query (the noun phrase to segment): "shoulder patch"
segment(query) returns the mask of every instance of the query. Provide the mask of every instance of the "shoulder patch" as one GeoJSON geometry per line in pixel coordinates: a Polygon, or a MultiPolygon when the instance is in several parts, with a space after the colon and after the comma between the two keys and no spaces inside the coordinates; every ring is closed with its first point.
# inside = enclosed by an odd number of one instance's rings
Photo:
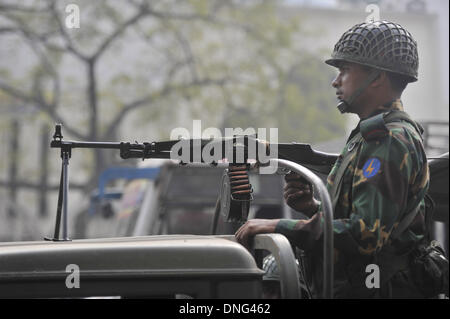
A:
{"type": "Polygon", "coordinates": [[[370,178],[376,175],[380,168],[381,164],[379,159],[375,158],[369,158],[365,163],[363,167],[363,176],[367,178],[370,178]]]}
{"type": "Polygon", "coordinates": [[[361,121],[360,126],[360,130],[363,137],[365,141],[370,141],[379,139],[389,135],[389,130],[386,126],[384,121],[383,114],[379,114],[365,120],[361,121]]]}

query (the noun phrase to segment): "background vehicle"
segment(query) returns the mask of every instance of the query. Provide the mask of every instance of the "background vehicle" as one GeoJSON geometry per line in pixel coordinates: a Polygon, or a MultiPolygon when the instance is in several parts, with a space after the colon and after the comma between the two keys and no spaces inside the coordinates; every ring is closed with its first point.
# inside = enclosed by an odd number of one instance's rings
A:
{"type": "Polygon", "coordinates": [[[117,235],[119,224],[128,226],[128,220],[131,219],[135,210],[139,210],[146,195],[152,195],[155,181],[161,168],[157,167],[131,168],[133,167],[111,167],[102,172],[99,178],[97,189],[92,194],[90,200],[89,207],[78,214],[75,219],[73,238],[88,238],[111,237],[117,235]],[[122,187],[107,187],[111,181],[123,180],[122,187]]]}
{"type": "MultiPolygon", "coordinates": [[[[98,188],[94,195],[89,212],[85,211],[80,216],[75,238],[88,238],[153,235],[168,234],[189,234],[204,235],[211,234],[212,223],[216,202],[221,190],[221,179],[225,166],[216,167],[191,164],[185,167],[167,160],[161,167],[145,168],[136,168],[133,176],[128,171],[125,175],[107,173],[102,174],[98,188]],[[128,181],[121,191],[105,189],[108,182],[117,178],[126,178],[128,181]],[[150,175],[143,180],[144,172],[150,175]],[[114,178],[104,178],[109,175],[114,178]]],[[[253,189],[253,199],[250,207],[249,218],[289,218],[292,213],[290,209],[284,202],[282,193],[283,189],[283,176],[275,174],[267,175],[260,175],[250,172],[250,179],[253,189]]],[[[230,235],[233,231],[233,225],[224,224],[223,217],[219,217],[218,233],[230,235]]]]}

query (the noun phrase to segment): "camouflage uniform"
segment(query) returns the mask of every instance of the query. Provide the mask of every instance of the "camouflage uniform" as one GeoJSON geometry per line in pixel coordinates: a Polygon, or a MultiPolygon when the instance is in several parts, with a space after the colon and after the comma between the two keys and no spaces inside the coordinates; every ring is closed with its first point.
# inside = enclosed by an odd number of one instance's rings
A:
{"type": "MultiPolygon", "coordinates": [[[[422,297],[410,279],[409,271],[407,267],[396,273],[387,283],[383,283],[383,270],[390,265],[380,264],[380,273],[382,285],[381,289],[366,289],[365,280],[368,275],[365,271],[367,265],[381,262],[378,258],[380,251],[388,250],[394,255],[407,256],[416,244],[422,240],[426,231],[424,219],[425,210],[424,197],[428,189],[429,179],[428,165],[420,134],[413,125],[405,121],[394,122],[386,124],[387,131],[382,134],[376,129],[368,128],[358,137],[363,122],[369,122],[378,114],[392,110],[404,111],[400,99],[384,106],[369,118],[359,123],[350,136],[345,147],[336,162],[327,179],[327,189],[331,191],[338,170],[348,152],[352,152],[349,163],[341,179],[342,185],[337,195],[333,221],[335,256],[335,297],[351,298],[364,297],[400,297],[405,298],[422,297]],[[390,240],[390,235],[404,215],[414,210],[420,204],[419,212],[409,227],[394,240],[390,240]]],[[[317,294],[321,288],[321,268],[323,224],[323,218],[320,210],[307,220],[280,220],[276,228],[276,232],[283,234],[293,243],[310,254],[313,273],[313,287],[317,294]]]]}

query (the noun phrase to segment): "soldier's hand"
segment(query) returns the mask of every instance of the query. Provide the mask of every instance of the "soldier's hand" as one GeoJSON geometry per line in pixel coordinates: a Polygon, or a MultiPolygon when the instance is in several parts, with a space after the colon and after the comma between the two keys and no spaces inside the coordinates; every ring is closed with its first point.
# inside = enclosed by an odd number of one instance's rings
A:
{"type": "Polygon", "coordinates": [[[284,189],[284,198],[289,206],[295,210],[303,213],[309,216],[316,212],[318,208],[319,202],[314,199],[313,194],[313,189],[311,184],[305,179],[298,174],[294,173],[291,173],[285,176],[286,185],[284,189]]]}
{"type": "Polygon", "coordinates": [[[250,219],[246,223],[239,228],[235,234],[237,241],[244,246],[248,248],[249,246],[249,239],[257,234],[266,233],[274,233],[276,226],[280,219],[250,219]]]}

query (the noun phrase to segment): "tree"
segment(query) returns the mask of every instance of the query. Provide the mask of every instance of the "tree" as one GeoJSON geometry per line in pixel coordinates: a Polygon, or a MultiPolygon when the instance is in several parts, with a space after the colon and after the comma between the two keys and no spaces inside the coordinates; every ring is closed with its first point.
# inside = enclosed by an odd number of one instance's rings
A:
{"type": "MultiPolygon", "coordinates": [[[[0,40],[18,49],[20,57],[28,60],[24,65],[1,64],[0,92],[38,110],[46,121],[62,123],[65,131],[73,138],[92,141],[117,140],[123,132],[125,122],[128,126],[135,115],[141,125],[150,123],[164,133],[157,137],[167,138],[175,125],[188,125],[191,118],[201,118],[205,125],[220,127],[262,127],[268,125],[282,128],[279,137],[287,139],[301,137],[308,141],[327,138],[336,129],[342,129],[342,121],[330,128],[317,126],[316,121],[335,122],[326,107],[331,103],[313,89],[329,80],[329,73],[322,73],[316,58],[306,55],[300,58],[301,50],[291,37],[302,30],[298,21],[280,18],[277,14],[278,3],[274,1],[193,0],[187,1],[96,1],[80,0],[76,2],[80,9],[80,28],[70,29],[66,25],[68,14],[65,10],[67,2],[52,0],[27,2],[23,5],[7,2],[0,4],[0,40]],[[319,109],[307,110],[314,103],[319,104],[319,109]]],[[[111,163],[113,157],[96,150],[90,169],[91,185],[101,170],[111,163]]]]}

